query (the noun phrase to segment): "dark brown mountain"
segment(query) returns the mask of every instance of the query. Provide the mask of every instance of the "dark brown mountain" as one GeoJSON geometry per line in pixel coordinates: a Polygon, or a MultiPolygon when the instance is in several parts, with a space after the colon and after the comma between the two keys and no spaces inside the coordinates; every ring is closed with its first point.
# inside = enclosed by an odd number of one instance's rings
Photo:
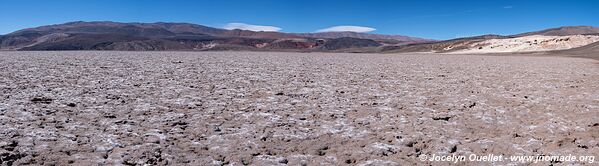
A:
{"type": "Polygon", "coordinates": [[[597,42],[584,46],[576,48],[565,50],[551,51],[547,53],[549,54],[555,54],[569,56],[579,57],[590,58],[594,59],[599,60],[599,42],[597,42]]]}
{"type": "Polygon", "coordinates": [[[185,23],[165,23],[161,22],[155,23],[124,23],[103,21],[99,22],[85,22],[80,21],[76,22],[72,22],[63,24],[52,25],[26,29],[14,32],[15,33],[31,31],[42,32],[47,32],[78,33],[113,33],[130,35],[151,36],[163,36],[199,34],[223,37],[244,37],[267,38],[279,38],[298,37],[289,34],[274,32],[258,32],[242,30],[228,30],[209,27],[200,25],[185,23]]]}
{"type": "Polygon", "coordinates": [[[326,41],[323,47],[326,50],[335,50],[351,48],[377,47],[383,45],[371,39],[352,38],[350,37],[341,37],[343,38],[338,38],[330,39],[326,41]]]}
{"type": "Polygon", "coordinates": [[[258,43],[280,38],[286,38],[297,37],[289,34],[270,32],[258,32],[239,30],[227,30],[208,27],[199,25],[182,23],[129,23],[107,22],[72,22],[70,23],[38,27],[21,30],[2,36],[0,44],[0,48],[4,49],[23,50],[76,50],[130,48],[124,50],[141,50],[206,49],[203,46],[209,43],[252,45],[258,43]],[[142,47],[136,47],[130,45],[147,45],[142,47]],[[131,47],[124,47],[118,45],[128,45],[131,47]]]}

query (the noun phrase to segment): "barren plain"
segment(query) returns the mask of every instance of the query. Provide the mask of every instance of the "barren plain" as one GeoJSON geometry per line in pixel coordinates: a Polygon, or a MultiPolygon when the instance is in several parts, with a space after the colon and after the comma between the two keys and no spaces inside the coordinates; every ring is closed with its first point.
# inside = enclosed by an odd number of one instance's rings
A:
{"type": "MultiPolygon", "coordinates": [[[[448,165],[453,163],[419,161],[420,155],[485,155],[599,155],[599,62],[591,59],[556,57],[452,55],[426,54],[363,54],[240,52],[112,52],[70,51],[66,52],[0,52],[0,162],[4,165],[32,164],[37,165],[142,165],[146,164],[203,165],[432,165],[448,165]]],[[[474,165],[521,164],[504,162],[462,163],[474,165]]],[[[585,163],[541,163],[559,165],[586,164],[585,163]]]]}

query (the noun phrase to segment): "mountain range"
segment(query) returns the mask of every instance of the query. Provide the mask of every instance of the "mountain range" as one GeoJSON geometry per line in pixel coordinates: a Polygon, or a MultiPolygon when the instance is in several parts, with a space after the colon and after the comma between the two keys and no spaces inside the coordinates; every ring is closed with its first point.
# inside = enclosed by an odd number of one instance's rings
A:
{"type": "Polygon", "coordinates": [[[537,41],[530,36],[567,36],[556,42],[562,48],[578,47],[580,43],[591,45],[586,50],[598,48],[589,44],[595,40],[583,38],[574,45],[568,36],[577,35],[586,35],[595,36],[599,34],[599,28],[587,26],[574,26],[562,27],[507,36],[495,35],[487,35],[439,41],[414,37],[397,35],[387,35],[351,32],[292,33],[272,32],[258,32],[238,29],[228,30],[187,23],[124,23],[104,21],[92,22],[84,22],[80,21],[25,29],[0,36],[0,50],[108,50],[141,51],[190,50],[239,50],[262,51],[341,52],[451,52],[467,50],[477,50],[492,51],[498,48],[509,51],[511,46],[529,46],[548,47],[545,42],[558,39],[550,38],[542,38],[549,41],[537,41]],[[514,41],[523,43],[514,45],[514,41]]]}
{"type": "Polygon", "coordinates": [[[376,47],[387,45],[408,44],[433,41],[425,39],[395,35],[381,35],[347,32],[307,33],[299,34],[272,32],[258,32],[243,30],[228,30],[187,23],[129,23],[107,22],[72,22],[68,23],[44,26],[20,30],[0,37],[0,49],[5,50],[118,50],[137,51],[160,50],[274,50],[283,51],[287,50],[294,51],[327,51],[354,48],[376,47]]]}

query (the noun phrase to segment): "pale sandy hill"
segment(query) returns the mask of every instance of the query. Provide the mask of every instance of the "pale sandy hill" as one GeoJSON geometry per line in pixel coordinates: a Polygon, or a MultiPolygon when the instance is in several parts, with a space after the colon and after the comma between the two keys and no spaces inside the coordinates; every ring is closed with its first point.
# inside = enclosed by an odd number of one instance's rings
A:
{"type": "Polygon", "coordinates": [[[515,38],[503,39],[491,39],[483,41],[470,44],[468,49],[457,51],[452,53],[484,53],[507,52],[528,52],[543,51],[562,50],[575,48],[583,46],[599,41],[599,36],[591,35],[581,35],[559,36],[550,36],[534,35],[532,36],[528,36],[515,38]]]}

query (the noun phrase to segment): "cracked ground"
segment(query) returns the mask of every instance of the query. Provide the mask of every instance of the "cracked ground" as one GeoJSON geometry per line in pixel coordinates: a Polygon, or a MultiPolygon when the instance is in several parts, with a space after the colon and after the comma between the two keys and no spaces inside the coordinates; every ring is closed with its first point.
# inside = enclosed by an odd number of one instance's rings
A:
{"type": "Polygon", "coordinates": [[[382,165],[449,164],[424,162],[417,158],[421,155],[467,155],[471,154],[538,155],[599,155],[599,63],[595,60],[557,57],[414,54],[361,54],[238,52],[102,52],[71,51],[67,52],[0,52],[0,165],[32,164],[37,165],[143,165],[148,164],[167,165],[382,165]]]}

